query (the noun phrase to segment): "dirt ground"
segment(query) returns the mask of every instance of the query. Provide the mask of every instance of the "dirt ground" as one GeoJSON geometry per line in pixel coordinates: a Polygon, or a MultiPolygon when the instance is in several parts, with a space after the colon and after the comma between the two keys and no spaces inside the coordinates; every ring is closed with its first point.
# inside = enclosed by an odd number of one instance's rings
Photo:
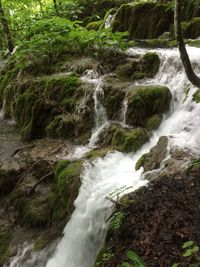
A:
{"type": "MultiPolygon", "coordinates": [[[[130,250],[135,251],[144,261],[148,267],[170,267],[174,263],[180,263],[180,266],[189,266],[189,263],[195,263],[191,257],[185,259],[182,255],[184,251],[182,247],[183,243],[190,240],[194,241],[194,244],[200,246],[200,168],[197,168],[189,173],[183,172],[168,176],[167,175],[153,182],[146,188],[128,197],[134,201],[129,207],[124,209],[125,215],[122,224],[119,230],[108,234],[105,246],[110,252],[114,254],[111,258],[100,266],[107,267],[115,267],[120,266],[122,262],[127,260],[126,253],[130,250]]],[[[200,266],[199,262],[196,266],[200,266]]]]}

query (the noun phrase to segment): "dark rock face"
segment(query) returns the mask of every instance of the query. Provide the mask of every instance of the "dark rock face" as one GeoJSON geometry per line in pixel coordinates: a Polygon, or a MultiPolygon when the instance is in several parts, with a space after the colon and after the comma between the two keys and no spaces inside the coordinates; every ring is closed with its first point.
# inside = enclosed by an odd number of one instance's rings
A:
{"type": "Polygon", "coordinates": [[[160,4],[149,2],[151,3],[144,3],[126,4],[121,6],[118,11],[115,17],[113,24],[113,31],[128,31],[130,38],[143,39],[151,39],[159,37],[162,34],[170,29],[170,26],[173,22],[173,10],[169,8],[169,6],[164,4],[160,4]]]}

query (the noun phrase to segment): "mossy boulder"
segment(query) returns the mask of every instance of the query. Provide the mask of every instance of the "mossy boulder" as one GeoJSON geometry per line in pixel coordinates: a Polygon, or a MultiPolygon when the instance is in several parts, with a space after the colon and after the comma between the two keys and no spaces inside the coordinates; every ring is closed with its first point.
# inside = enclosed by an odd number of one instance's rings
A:
{"type": "Polygon", "coordinates": [[[128,106],[126,116],[126,122],[130,125],[142,127],[149,126],[154,128],[159,125],[159,121],[156,121],[153,126],[151,120],[155,121],[155,117],[151,117],[157,114],[161,114],[169,110],[170,102],[172,97],[170,90],[165,86],[161,86],[151,85],[145,86],[141,85],[139,86],[135,86],[130,89],[127,96],[128,102],[128,106]],[[149,121],[150,117],[152,119],[149,121]]]}
{"type": "Polygon", "coordinates": [[[173,24],[173,10],[171,6],[167,4],[160,4],[153,2],[144,2],[127,4],[123,4],[119,9],[116,14],[115,18],[113,22],[113,32],[117,31],[124,32],[128,31],[131,39],[135,38],[138,39],[147,39],[158,38],[162,34],[170,29],[170,25],[173,24]]]}
{"type": "Polygon", "coordinates": [[[162,115],[160,114],[156,114],[154,115],[147,120],[146,124],[146,128],[149,130],[153,130],[157,129],[160,125],[162,121],[162,115]]]}
{"type": "Polygon", "coordinates": [[[81,185],[80,175],[82,170],[83,160],[79,160],[72,162],[64,160],[61,161],[57,163],[55,170],[56,178],[56,183],[57,191],[62,200],[63,204],[65,205],[65,209],[68,216],[70,216],[72,213],[74,209],[73,205],[74,201],[78,195],[79,189],[81,185]]]}
{"type": "MultiPolygon", "coordinates": [[[[18,84],[15,89],[15,97],[13,107],[13,112],[21,133],[23,139],[28,140],[45,136],[66,138],[79,137],[79,135],[83,134],[87,140],[90,135],[94,119],[91,111],[93,108],[93,100],[92,95],[93,91],[93,87],[82,84],[79,78],[76,74],[72,73],[71,74],[52,76],[45,76],[34,80],[29,80],[18,84]],[[86,103],[82,103],[84,99],[86,103]]],[[[12,100],[10,104],[12,107],[12,100]]]]}
{"type": "Polygon", "coordinates": [[[116,123],[112,123],[99,137],[99,144],[102,146],[110,147],[119,151],[128,153],[137,151],[138,149],[142,147],[142,145],[149,141],[149,134],[146,130],[142,128],[138,128],[132,129],[124,128],[120,125],[116,123]]]}
{"type": "Polygon", "coordinates": [[[157,144],[152,148],[151,148],[150,152],[143,155],[142,156],[137,162],[135,168],[137,170],[141,168],[142,167],[144,168],[144,172],[151,171],[160,167],[161,162],[165,159],[167,150],[168,138],[164,136],[162,138],[161,136],[157,144]]]}
{"type": "Polygon", "coordinates": [[[140,128],[137,128],[132,130],[126,131],[128,130],[120,129],[116,130],[113,136],[112,141],[112,146],[116,149],[123,152],[135,152],[140,148],[147,142],[149,141],[149,136],[148,132],[144,129],[140,128]]]}
{"type": "Polygon", "coordinates": [[[151,78],[155,76],[159,69],[160,64],[160,60],[158,55],[156,53],[152,52],[147,52],[142,58],[129,60],[129,62],[123,65],[119,65],[116,69],[115,71],[119,78],[120,79],[125,80],[137,80],[145,78],[151,78]]]}

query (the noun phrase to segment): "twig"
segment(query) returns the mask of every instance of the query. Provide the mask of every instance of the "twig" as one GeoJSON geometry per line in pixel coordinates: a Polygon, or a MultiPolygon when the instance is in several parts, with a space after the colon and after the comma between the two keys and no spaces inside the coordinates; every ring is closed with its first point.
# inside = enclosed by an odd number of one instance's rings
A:
{"type": "Polygon", "coordinates": [[[30,190],[29,195],[33,194],[35,191],[38,185],[48,177],[52,175],[54,172],[52,171],[48,173],[39,179],[33,186],[30,190]]]}
{"type": "Polygon", "coordinates": [[[32,146],[28,146],[16,149],[12,154],[11,157],[15,156],[19,151],[30,148],[32,148],[36,145],[30,145],[32,146]]]}

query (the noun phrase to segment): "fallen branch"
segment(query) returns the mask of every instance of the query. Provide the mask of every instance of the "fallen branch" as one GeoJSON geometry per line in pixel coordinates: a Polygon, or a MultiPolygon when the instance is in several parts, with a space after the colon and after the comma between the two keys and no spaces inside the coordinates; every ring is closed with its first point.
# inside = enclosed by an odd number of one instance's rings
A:
{"type": "Polygon", "coordinates": [[[33,194],[35,191],[38,185],[42,182],[47,178],[53,174],[55,173],[52,171],[48,173],[39,179],[33,186],[30,190],[28,194],[29,195],[33,194]]]}
{"type": "Polygon", "coordinates": [[[11,156],[12,157],[16,155],[16,154],[22,150],[30,148],[32,148],[36,145],[30,145],[32,146],[28,146],[16,149],[11,156]]]}

